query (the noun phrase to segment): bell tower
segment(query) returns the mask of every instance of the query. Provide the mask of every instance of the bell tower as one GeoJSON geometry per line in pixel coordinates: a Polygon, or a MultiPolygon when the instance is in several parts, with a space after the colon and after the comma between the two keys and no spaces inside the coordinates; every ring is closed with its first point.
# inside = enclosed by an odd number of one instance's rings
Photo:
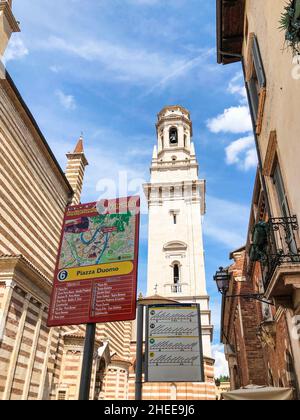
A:
{"type": "Polygon", "coordinates": [[[177,167],[181,166],[183,162],[193,164],[196,171],[198,167],[196,160],[194,144],[191,141],[193,133],[192,124],[189,112],[180,106],[171,106],[163,109],[158,115],[158,121],[156,126],[157,130],[157,145],[154,150],[152,166],[162,165],[164,163],[172,163],[173,166],[177,167]]]}
{"type": "Polygon", "coordinates": [[[1,59],[5,51],[11,36],[15,32],[20,32],[19,25],[14,16],[12,10],[12,0],[0,0],[0,59],[1,59]]]}
{"type": "Polygon", "coordinates": [[[199,179],[198,172],[199,168],[192,139],[193,133],[192,123],[189,111],[180,106],[167,106],[159,113],[156,126],[157,132],[157,144],[154,148],[152,162],[150,170],[151,174],[150,183],[143,186],[148,203],[149,212],[147,293],[149,297],[155,294],[184,303],[199,303],[201,307],[204,355],[211,358],[211,341],[212,337],[211,314],[209,308],[209,297],[207,293],[205,273],[203,236],[202,231],[202,217],[205,213],[205,181],[199,179]]]}

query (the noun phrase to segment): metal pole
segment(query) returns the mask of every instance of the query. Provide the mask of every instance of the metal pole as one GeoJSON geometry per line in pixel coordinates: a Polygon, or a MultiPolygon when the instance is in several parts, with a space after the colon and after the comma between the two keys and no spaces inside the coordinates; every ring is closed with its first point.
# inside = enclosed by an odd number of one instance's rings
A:
{"type": "Polygon", "coordinates": [[[136,379],[135,396],[135,400],[142,400],[142,388],[143,384],[142,380],[143,356],[143,345],[144,313],[144,307],[142,304],[138,304],[137,315],[137,331],[136,354],[136,379]]]}
{"type": "Polygon", "coordinates": [[[89,400],[91,379],[93,363],[94,349],[96,328],[96,324],[87,324],[85,341],[83,359],[81,375],[80,389],[79,396],[79,400],[86,401],[84,400],[89,400]]]}

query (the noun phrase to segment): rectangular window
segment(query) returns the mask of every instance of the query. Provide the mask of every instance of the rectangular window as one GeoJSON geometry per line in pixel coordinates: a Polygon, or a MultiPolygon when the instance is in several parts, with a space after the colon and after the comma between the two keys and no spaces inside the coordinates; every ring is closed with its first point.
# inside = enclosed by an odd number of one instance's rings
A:
{"type": "MultiPolygon", "coordinates": [[[[281,171],[279,164],[277,163],[274,170],[273,176],[272,176],[277,198],[280,211],[281,212],[280,217],[288,218],[291,217],[290,209],[289,208],[288,201],[284,185],[284,183],[281,171]]],[[[287,226],[288,231],[285,232],[286,236],[285,240],[286,239],[289,250],[293,255],[298,253],[297,245],[294,236],[293,231],[290,225],[287,226]]]]}
{"type": "Polygon", "coordinates": [[[255,122],[257,120],[259,105],[259,90],[258,81],[255,70],[254,70],[251,78],[248,83],[250,99],[250,104],[252,111],[253,114],[255,118],[255,122]]]}
{"type": "Polygon", "coordinates": [[[252,70],[251,75],[247,83],[249,91],[250,101],[250,105],[254,119],[257,125],[259,135],[265,99],[266,91],[266,78],[257,38],[254,35],[252,39],[251,57],[251,61],[247,66],[251,66],[252,70]]]}
{"type": "Polygon", "coordinates": [[[252,52],[253,56],[253,61],[256,73],[260,88],[266,87],[266,78],[263,64],[257,39],[258,38],[254,37],[253,44],[253,48],[252,52]]]}
{"type": "Polygon", "coordinates": [[[58,391],[58,399],[59,401],[63,401],[66,400],[66,391],[58,391]]]}
{"type": "Polygon", "coordinates": [[[276,164],[276,166],[273,175],[273,180],[275,187],[279,205],[283,217],[289,217],[290,215],[287,199],[286,195],[282,176],[279,164],[276,164]]]}

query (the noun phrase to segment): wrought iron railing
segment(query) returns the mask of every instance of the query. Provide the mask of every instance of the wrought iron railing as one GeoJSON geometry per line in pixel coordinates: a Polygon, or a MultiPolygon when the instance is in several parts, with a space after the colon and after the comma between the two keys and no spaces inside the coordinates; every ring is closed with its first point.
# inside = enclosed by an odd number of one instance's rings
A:
{"type": "Polygon", "coordinates": [[[267,232],[267,243],[263,255],[260,259],[262,267],[264,283],[266,288],[268,286],[277,267],[286,264],[300,264],[300,249],[298,248],[296,236],[295,232],[299,230],[299,224],[296,216],[289,217],[271,218],[267,224],[266,234],[267,232]]]}

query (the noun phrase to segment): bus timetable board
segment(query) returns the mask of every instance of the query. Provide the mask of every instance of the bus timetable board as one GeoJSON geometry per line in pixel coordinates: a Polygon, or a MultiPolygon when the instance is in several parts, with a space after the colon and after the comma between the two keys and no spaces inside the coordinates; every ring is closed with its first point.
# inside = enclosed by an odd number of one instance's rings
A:
{"type": "Polygon", "coordinates": [[[133,320],[136,316],[138,254],[140,197],[129,197],[120,199],[108,200],[68,207],[65,214],[56,267],[48,320],[48,327],[133,320]]]}

